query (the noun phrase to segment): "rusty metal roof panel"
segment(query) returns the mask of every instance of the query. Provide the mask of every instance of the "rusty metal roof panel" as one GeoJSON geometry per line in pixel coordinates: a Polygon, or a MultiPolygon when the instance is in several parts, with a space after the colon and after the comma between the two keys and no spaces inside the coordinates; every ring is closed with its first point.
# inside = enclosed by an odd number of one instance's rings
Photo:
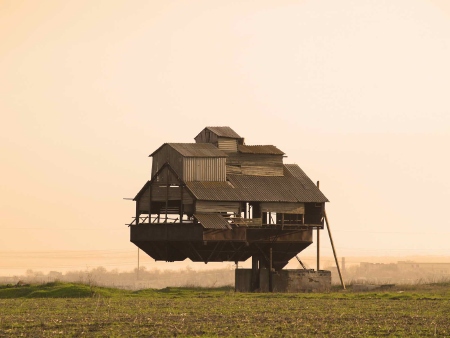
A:
{"type": "Polygon", "coordinates": [[[294,165],[284,165],[284,176],[261,176],[239,175],[227,175],[229,182],[187,182],[186,185],[195,197],[199,200],[228,201],[249,201],[272,202],[314,202],[318,203],[329,201],[298,166],[294,165]]]}
{"type": "Polygon", "coordinates": [[[295,191],[296,196],[306,200],[301,202],[330,202],[320,190],[299,166],[295,164],[284,164],[284,175],[292,180],[296,180],[296,181],[301,183],[301,186],[297,184],[292,187],[292,190],[295,191]]]}
{"type": "Polygon", "coordinates": [[[243,196],[239,189],[234,188],[227,182],[197,182],[193,181],[191,182],[186,182],[186,186],[198,200],[228,201],[241,201],[243,196]]]}
{"type": "Polygon", "coordinates": [[[231,227],[225,218],[223,217],[219,214],[202,214],[198,213],[200,214],[194,214],[194,216],[201,224],[205,229],[231,229],[231,227]]]}
{"type": "Polygon", "coordinates": [[[272,145],[238,145],[238,150],[240,153],[251,154],[260,154],[281,155],[286,154],[276,147],[272,145]]]}
{"type": "Polygon", "coordinates": [[[212,144],[208,143],[165,143],[151,154],[148,156],[152,156],[156,153],[162,148],[167,145],[171,147],[185,157],[227,157],[226,153],[222,151],[212,144]]]}
{"type": "Polygon", "coordinates": [[[206,127],[206,129],[207,129],[214,133],[218,136],[220,137],[233,138],[242,139],[242,137],[237,134],[233,129],[227,126],[222,126],[224,127],[206,127]]]}

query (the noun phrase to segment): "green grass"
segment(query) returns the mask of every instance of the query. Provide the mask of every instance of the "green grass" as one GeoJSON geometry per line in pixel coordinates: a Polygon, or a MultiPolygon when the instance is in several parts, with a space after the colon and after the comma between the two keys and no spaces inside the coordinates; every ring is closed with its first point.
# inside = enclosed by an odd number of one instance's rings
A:
{"type": "Polygon", "coordinates": [[[67,283],[53,282],[51,283],[19,286],[7,285],[0,286],[0,299],[23,298],[87,298],[95,296],[100,296],[107,297],[118,296],[126,294],[128,292],[123,290],[110,288],[102,288],[79,283],[67,283]]]}
{"type": "Polygon", "coordinates": [[[108,337],[138,336],[147,337],[184,336],[221,336],[238,337],[261,336],[284,337],[309,337],[313,335],[339,337],[372,336],[450,336],[450,322],[447,317],[450,312],[450,287],[446,285],[430,285],[410,289],[373,292],[334,291],[326,293],[270,294],[264,293],[244,294],[235,292],[230,288],[207,289],[203,288],[167,288],[160,290],[129,291],[68,283],[50,283],[42,285],[0,287],[0,337],[18,336],[33,337],[71,336],[108,337]]]}

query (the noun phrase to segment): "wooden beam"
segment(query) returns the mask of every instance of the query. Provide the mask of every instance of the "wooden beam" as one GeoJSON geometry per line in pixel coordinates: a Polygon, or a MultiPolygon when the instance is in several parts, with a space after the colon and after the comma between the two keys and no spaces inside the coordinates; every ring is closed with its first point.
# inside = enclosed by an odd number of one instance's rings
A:
{"type": "Polygon", "coordinates": [[[140,210],[139,209],[139,200],[140,199],[136,200],[136,219],[135,217],[136,223],[135,221],[136,225],[139,225],[140,210]]]}
{"type": "Polygon", "coordinates": [[[150,182],[149,189],[149,209],[148,213],[149,221],[149,225],[151,222],[151,214],[152,198],[152,185],[150,182]]]}
{"type": "Polygon", "coordinates": [[[273,292],[273,270],[272,272],[273,266],[273,250],[271,246],[269,249],[269,292],[273,292]]]}
{"type": "Polygon", "coordinates": [[[183,223],[183,216],[184,212],[183,207],[183,186],[180,182],[180,223],[183,223]]]}
{"type": "Polygon", "coordinates": [[[326,211],[324,211],[324,214],[328,232],[334,256],[337,269],[341,283],[342,286],[345,291],[346,288],[345,283],[344,283],[340,269],[338,260],[334,245],[334,244],[331,233],[330,226],[327,216],[326,211]]]}

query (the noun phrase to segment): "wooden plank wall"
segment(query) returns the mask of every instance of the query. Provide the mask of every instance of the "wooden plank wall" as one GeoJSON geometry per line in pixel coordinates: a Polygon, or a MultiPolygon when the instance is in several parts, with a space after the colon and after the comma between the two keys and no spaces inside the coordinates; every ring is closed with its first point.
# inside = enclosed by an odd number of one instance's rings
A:
{"type": "MultiPolygon", "coordinates": [[[[193,198],[186,187],[181,188],[179,185],[180,183],[176,177],[170,172],[169,168],[165,167],[158,176],[156,180],[152,182],[151,191],[152,203],[159,202],[165,202],[167,198],[168,202],[177,201],[181,201],[181,197],[183,200],[183,205],[192,205],[194,202],[193,198]],[[166,182],[167,176],[169,176],[169,184],[166,182]]],[[[143,212],[148,212],[149,207],[150,191],[150,185],[145,190],[140,197],[138,201],[139,209],[143,212]]],[[[152,208],[152,213],[154,211],[152,208]]]]}
{"type": "Polygon", "coordinates": [[[218,145],[217,145],[219,149],[224,151],[231,152],[237,152],[237,139],[227,138],[219,137],[218,140],[218,145]]]}
{"type": "Polygon", "coordinates": [[[217,147],[218,142],[218,138],[216,134],[210,131],[205,128],[200,134],[195,137],[195,138],[196,143],[211,143],[216,145],[217,147]]]}
{"type": "Polygon", "coordinates": [[[196,211],[194,212],[199,213],[204,213],[225,212],[231,212],[238,213],[239,211],[239,202],[217,201],[196,201],[196,207],[195,205],[196,211]]]}
{"type": "Polygon", "coordinates": [[[272,212],[290,214],[304,214],[305,212],[305,207],[304,203],[294,203],[272,202],[262,202],[261,205],[261,211],[264,212],[272,212]]]}
{"type": "Polygon", "coordinates": [[[310,224],[321,224],[323,225],[324,210],[325,204],[323,203],[305,203],[305,223],[310,224]]]}
{"type": "Polygon", "coordinates": [[[229,153],[227,160],[227,174],[240,174],[245,175],[268,176],[283,176],[283,157],[279,155],[251,154],[229,153]]]}
{"type": "MultiPolygon", "coordinates": [[[[173,148],[166,144],[159,151],[153,155],[152,168],[152,178],[160,168],[167,162],[169,162],[172,169],[181,177],[183,173],[183,157],[176,151],[173,148]]],[[[163,172],[159,177],[159,182],[166,182],[166,172],[163,172]]],[[[173,175],[169,174],[170,182],[173,183],[173,175]]]]}

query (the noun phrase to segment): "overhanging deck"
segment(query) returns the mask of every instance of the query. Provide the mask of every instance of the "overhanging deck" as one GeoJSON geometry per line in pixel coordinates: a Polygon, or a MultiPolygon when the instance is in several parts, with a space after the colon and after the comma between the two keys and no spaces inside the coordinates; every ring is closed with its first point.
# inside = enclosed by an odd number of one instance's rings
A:
{"type": "Polygon", "coordinates": [[[219,262],[228,261],[235,262],[244,261],[255,255],[265,255],[271,247],[273,251],[273,266],[277,271],[286,265],[288,261],[312,243],[312,228],[283,229],[279,226],[251,228],[247,227],[242,227],[230,229],[205,229],[201,224],[189,223],[145,223],[147,224],[131,225],[130,230],[130,240],[155,260],[168,261],[182,261],[188,258],[195,262],[219,262]]]}

